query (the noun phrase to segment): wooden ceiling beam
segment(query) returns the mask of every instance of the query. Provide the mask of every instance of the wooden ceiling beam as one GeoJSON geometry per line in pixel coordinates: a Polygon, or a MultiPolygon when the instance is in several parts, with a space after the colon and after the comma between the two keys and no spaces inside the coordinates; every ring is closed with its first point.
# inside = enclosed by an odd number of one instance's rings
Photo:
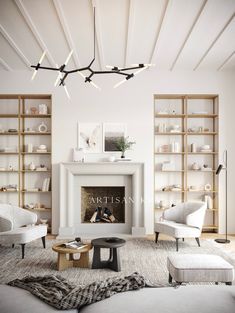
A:
{"type": "Polygon", "coordinates": [[[52,67],[56,67],[57,65],[47,46],[43,40],[37,28],[33,22],[25,6],[22,1],[23,0],[14,0],[16,4],[24,19],[35,38],[42,50],[42,51],[46,51],[46,56],[49,62],[52,67]]]}
{"type": "Polygon", "coordinates": [[[193,69],[195,71],[197,69],[208,54],[209,52],[213,47],[218,40],[224,32],[235,16],[235,13],[233,13],[229,19],[225,24],[224,26],[212,42],[208,48],[202,56],[199,61],[193,69]]]}
{"type": "Polygon", "coordinates": [[[11,36],[8,33],[4,27],[0,24],[0,32],[6,40],[15,51],[19,57],[23,62],[25,64],[27,68],[30,68],[31,63],[22,51],[18,46],[11,36]]]}
{"type": "Polygon", "coordinates": [[[61,2],[58,0],[53,0],[54,6],[60,23],[64,33],[65,38],[69,47],[70,51],[73,50],[73,56],[72,56],[76,66],[79,67],[81,67],[81,62],[80,62],[76,47],[72,37],[72,35],[68,25],[64,10],[63,9],[61,2]]]}

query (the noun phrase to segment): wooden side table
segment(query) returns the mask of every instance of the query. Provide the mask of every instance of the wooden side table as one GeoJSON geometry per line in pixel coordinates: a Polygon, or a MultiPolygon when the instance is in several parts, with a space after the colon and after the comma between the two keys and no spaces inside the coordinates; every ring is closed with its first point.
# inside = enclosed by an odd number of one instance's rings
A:
{"type": "Polygon", "coordinates": [[[89,252],[92,248],[92,244],[86,244],[86,247],[79,249],[75,249],[63,247],[63,244],[59,243],[61,244],[57,244],[53,245],[52,250],[58,253],[57,268],[58,271],[64,270],[68,268],[73,267],[88,268],[89,266],[89,252]],[[74,255],[76,254],[80,254],[80,258],[75,260],[74,255]]]}

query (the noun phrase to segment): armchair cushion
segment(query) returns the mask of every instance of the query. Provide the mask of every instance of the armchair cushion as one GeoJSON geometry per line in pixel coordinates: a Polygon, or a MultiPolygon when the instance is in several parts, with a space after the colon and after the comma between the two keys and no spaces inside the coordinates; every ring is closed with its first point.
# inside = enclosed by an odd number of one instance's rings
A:
{"type": "Polygon", "coordinates": [[[0,233],[0,243],[7,244],[25,244],[42,237],[46,236],[47,232],[47,226],[45,225],[37,225],[35,226],[30,226],[17,228],[17,229],[0,233]]]}
{"type": "Polygon", "coordinates": [[[177,223],[170,221],[165,221],[156,223],[154,228],[155,232],[167,234],[168,235],[177,238],[192,238],[200,237],[201,232],[198,228],[190,226],[183,224],[177,223]]]}

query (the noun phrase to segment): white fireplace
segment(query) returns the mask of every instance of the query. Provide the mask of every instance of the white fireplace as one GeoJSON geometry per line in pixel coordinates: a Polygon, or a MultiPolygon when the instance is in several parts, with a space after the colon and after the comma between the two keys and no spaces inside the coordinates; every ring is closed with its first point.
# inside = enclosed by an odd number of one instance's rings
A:
{"type": "Polygon", "coordinates": [[[76,163],[60,163],[60,195],[59,238],[89,235],[94,235],[131,234],[135,236],[140,236],[145,235],[144,210],[144,186],[143,182],[144,172],[144,163],[124,162],[76,163]],[[82,194],[82,188],[91,187],[123,187],[125,190],[125,217],[123,223],[84,223],[81,218],[82,194]]]}

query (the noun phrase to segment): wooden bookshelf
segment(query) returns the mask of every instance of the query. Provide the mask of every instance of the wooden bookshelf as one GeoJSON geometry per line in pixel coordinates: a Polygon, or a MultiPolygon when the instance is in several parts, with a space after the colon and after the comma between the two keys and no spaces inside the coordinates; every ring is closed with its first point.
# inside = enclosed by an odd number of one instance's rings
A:
{"type": "Polygon", "coordinates": [[[218,178],[215,173],[215,169],[218,164],[218,138],[219,132],[218,123],[219,119],[218,100],[218,95],[154,95],[154,102],[154,175],[154,211],[156,215],[161,200],[169,201],[169,206],[174,203],[189,201],[202,201],[205,195],[210,195],[212,199],[214,209],[207,209],[205,225],[203,226],[203,230],[214,232],[218,230],[219,221],[218,196],[219,193],[218,178]],[[159,151],[159,145],[169,145],[177,141],[180,145],[180,151],[174,152],[163,152],[159,151]],[[212,190],[206,191],[202,189],[198,190],[189,190],[189,186],[197,180],[199,186],[201,181],[205,184],[209,182],[212,190]],[[211,151],[200,151],[200,147],[193,153],[190,149],[193,142],[202,142],[201,146],[205,145],[209,141],[211,151]],[[182,190],[176,191],[163,191],[162,188],[168,186],[162,183],[175,181],[175,185],[181,185],[182,190]],[[162,171],[160,167],[163,161],[171,161],[175,163],[176,170],[162,171]],[[197,170],[193,170],[191,167],[194,162],[202,164],[210,164],[211,171],[197,170]],[[180,125],[179,132],[172,132],[175,125],[180,125]],[[166,131],[159,131],[161,122],[165,124],[161,129],[166,131]],[[193,173],[201,173],[201,175],[195,174],[195,177],[193,173]],[[162,111],[165,114],[158,113],[162,111]]]}
{"type": "Polygon", "coordinates": [[[46,208],[27,209],[38,214],[38,221],[45,216],[51,221],[52,217],[52,199],[51,182],[52,178],[51,165],[51,135],[52,100],[51,95],[31,95],[21,94],[19,95],[0,95],[0,120],[2,125],[6,125],[4,131],[0,132],[1,139],[7,136],[5,140],[10,140],[14,141],[14,146],[17,146],[18,152],[0,152],[0,167],[4,167],[7,169],[0,171],[1,178],[10,183],[17,185],[18,190],[14,191],[1,191],[1,197],[5,194],[9,194],[6,200],[0,197],[0,202],[8,201],[25,209],[26,204],[35,203],[42,203],[46,208]],[[40,184],[46,177],[50,178],[50,187],[49,191],[29,191],[26,189],[35,187],[42,188],[42,186],[34,186],[34,184],[40,184]],[[47,104],[48,114],[30,114],[32,106],[38,108],[38,104],[47,104]],[[28,164],[33,161],[37,167],[45,163],[48,170],[44,171],[32,171],[28,169],[28,164]],[[36,147],[45,142],[48,150],[47,152],[36,152],[36,147]],[[48,132],[38,132],[38,125],[43,122],[48,126],[48,132]],[[33,143],[34,148],[34,152],[27,152],[25,147],[28,143],[33,143]],[[8,170],[6,164],[9,163],[14,166],[14,170],[8,170]],[[18,130],[16,132],[9,132],[10,127],[18,130]],[[16,195],[11,199],[10,193],[16,195]],[[14,173],[17,177],[8,175],[14,173]],[[36,173],[32,177],[30,173],[36,173]],[[14,179],[14,183],[10,181],[14,179]],[[8,119],[11,119],[8,124],[8,119]],[[14,124],[14,126],[8,126],[14,124]]]}

